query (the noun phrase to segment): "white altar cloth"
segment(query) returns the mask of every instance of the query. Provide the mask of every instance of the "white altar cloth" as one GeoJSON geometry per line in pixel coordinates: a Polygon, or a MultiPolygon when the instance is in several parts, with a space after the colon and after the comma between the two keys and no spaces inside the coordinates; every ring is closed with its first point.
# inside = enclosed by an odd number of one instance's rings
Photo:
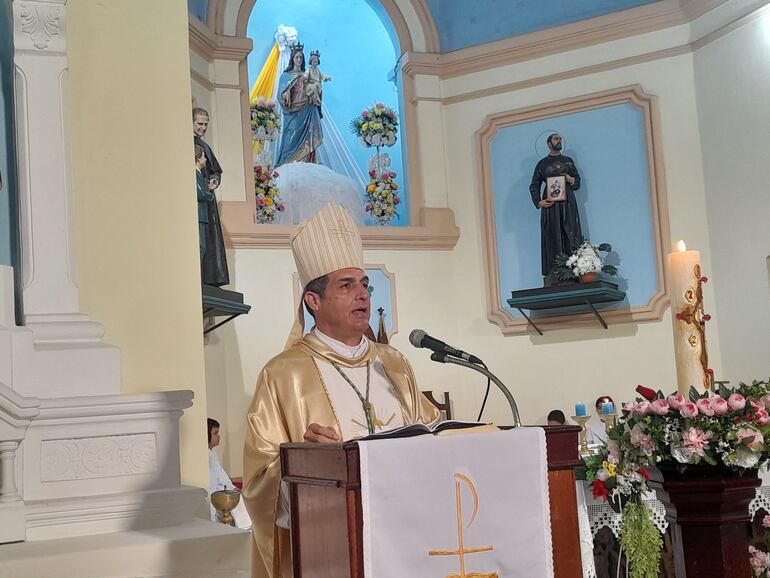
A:
{"type": "Polygon", "coordinates": [[[362,488],[364,568],[367,578],[390,578],[397,576],[443,577],[452,574],[484,577],[515,578],[553,578],[553,568],[545,436],[542,428],[521,428],[512,430],[443,436],[426,435],[410,438],[359,442],[362,488]]]}

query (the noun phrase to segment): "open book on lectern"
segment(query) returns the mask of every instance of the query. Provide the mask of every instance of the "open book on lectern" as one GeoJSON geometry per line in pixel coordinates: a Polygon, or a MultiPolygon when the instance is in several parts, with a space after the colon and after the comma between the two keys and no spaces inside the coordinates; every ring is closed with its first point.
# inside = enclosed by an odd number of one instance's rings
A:
{"type": "Polygon", "coordinates": [[[483,422],[450,420],[445,420],[430,426],[420,423],[416,423],[396,428],[375,433],[360,439],[359,441],[365,441],[379,439],[389,439],[410,437],[427,434],[439,435],[443,433],[459,433],[459,430],[473,429],[475,431],[497,430],[498,428],[491,424],[483,422]]]}

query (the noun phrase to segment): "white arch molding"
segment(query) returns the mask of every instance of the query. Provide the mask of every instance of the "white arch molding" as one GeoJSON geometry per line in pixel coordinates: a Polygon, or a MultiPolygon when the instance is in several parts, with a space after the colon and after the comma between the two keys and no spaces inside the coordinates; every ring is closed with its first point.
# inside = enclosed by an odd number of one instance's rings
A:
{"type": "MultiPolygon", "coordinates": [[[[192,93],[196,104],[212,111],[211,138],[220,158],[225,155],[230,159],[243,155],[243,177],[236,171],[227,171],[232,177],[223,182],[221,198],[221,212],[227,244],[234,247],[288,246],[294,225],[257,225],[254,220],[255,200],[251,183],[251,158],[249,120],[247,57],[252,48],[252,42],[246,35],[248,21],[257,0],[210,0],[206,25],[190,16],[190,34],[192,93]]],[[[363,227],[361,231],[365,248],[400,248],[453,249],[460,235],[451,209],[444,207],[426,207],[420,163],[420,144],[416,129],[421,111],[435,119],[438,103],[416,101],[413,75],[402,74],[404,126],[409,127],[409,134],[403,133],[409,187],[410,227],[363,227]]],[[[438,36],[425,0],[378,0],[393,24],[400,54],[419,52],[438,52],[438,36]]]]}

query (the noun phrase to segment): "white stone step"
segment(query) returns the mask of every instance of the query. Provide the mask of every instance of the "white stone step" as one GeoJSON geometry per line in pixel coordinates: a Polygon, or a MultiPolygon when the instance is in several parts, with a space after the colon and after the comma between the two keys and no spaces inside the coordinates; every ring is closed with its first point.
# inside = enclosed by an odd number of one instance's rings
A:
{"type": "Polygon", "coordinates": [[[191,523],[178,526],[129,531],[106,534],[0,545],[0,578],[250,578],[251,532],[204,520],[198,519],[191,523]]]}

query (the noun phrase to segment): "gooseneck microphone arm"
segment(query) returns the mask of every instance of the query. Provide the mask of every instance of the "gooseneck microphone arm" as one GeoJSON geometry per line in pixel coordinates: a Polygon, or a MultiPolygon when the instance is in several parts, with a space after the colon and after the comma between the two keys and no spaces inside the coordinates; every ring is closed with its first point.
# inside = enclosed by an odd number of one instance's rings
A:
{"type": "Polygon", "coordinates": [[[431,360],[443,363],[450,363],[460,365],[472,369],[481,373],[494,382],[502,392],[510,405],[513,416],[514,423],[514,427],[521,427],[521,420],[516,402],[508,388],[493,374],[486,368],[469,362],[463,359],[453,357],[442,353],[434,352],[431,356],[431,360]]]}

